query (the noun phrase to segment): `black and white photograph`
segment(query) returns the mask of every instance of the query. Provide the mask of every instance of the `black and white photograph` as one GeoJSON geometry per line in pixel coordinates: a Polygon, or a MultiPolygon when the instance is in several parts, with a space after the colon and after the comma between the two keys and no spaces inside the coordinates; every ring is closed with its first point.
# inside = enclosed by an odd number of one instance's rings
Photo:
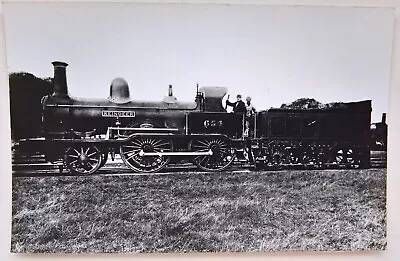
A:
{"type": "Polygon", "coordinates": [[[392,8],[375,8],[202,4],[118,3],[51,3],[7,2],[3,4],[7,68],[9,80],[12,169],[12,196],[11,253],[160,253],[316,251],[354,251],[387,250],[387,181],[388,110],[394,15],[392,8]]]}

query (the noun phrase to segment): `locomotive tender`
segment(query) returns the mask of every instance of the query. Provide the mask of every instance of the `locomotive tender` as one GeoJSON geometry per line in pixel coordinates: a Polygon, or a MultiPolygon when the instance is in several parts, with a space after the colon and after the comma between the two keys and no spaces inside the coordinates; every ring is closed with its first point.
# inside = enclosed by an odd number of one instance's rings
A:
{"type": "Polygon", "coordinates": [[[170,162],[176,162],[189,157],[198,168],[207,171],[220,171],[226,169],[239,157],[244,158],[259,168],[274,166],[297,165],[322,167],[333,166],[358,167],[368,167],[370,163],[370,141],[371,101],[366,101],[344,104],[344,108],[320,110],[302,110],[272,109],[259,112],[248,120],[244,114],[227,113],[221,104],[228,90],[223,87],[203,87],[197,90],[194,102],[180,102],[173,96],[171,85],[168,94],[162,101],[156,102],[131,100],[129,86],[123,78],[117,78],[112,81],[110,88],[110,96],[106,99],[89,100],[70,97],[67,86],[66,69],[67,63],[54,61],[54,94],[42,98],[43,113],[42,111],[43,137],[23,140],[19,141],[22,147],[43,151],[48,161],[54,163],[62,162],[73,174],[93,174],[105,164],[109,156],[114,160],[115,154],[119,154],[126,166],[137,172],[155,172],[161,170],[170,162]],[[251,121],[250,136],[245,136],[245,120],[251,121]]]}

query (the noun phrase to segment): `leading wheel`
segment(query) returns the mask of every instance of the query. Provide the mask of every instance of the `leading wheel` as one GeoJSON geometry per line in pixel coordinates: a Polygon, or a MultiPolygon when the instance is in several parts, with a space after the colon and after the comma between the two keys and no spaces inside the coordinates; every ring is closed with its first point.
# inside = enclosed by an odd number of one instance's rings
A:
{"type": "Polygon", "coordinates": [[[133,137],[127,144],[120,147],[120,155],[124,163],[131,169],[137,172],[155,172],[160,170],[168,164],[170,160],[170,156],[161,155],[153,156],[143,156],[142,153],[151,152],[172,152],[172,143],[171,141],[155,137],[133,137]]]}
{"type": "Polygon", "coordinates": [[[86,145],[78,145],[67,149],[65,156],[65,161],[66,165],[73,174],[84,175],[89,175],[94,173],[100,168],[102,160],[102,155],[100,151],[96,146],[86,145]]]}
{"type": "Polygon", "coordinates": [[[235,153],[234,149],[230,147],[229,141],[219,138],[209,139],[198,139],[191,141],[190,146],[190,150],[194,152],[207,152],[212,151],[212,155],[204,155],[194,156],[193,161],[200,169],[207,171],[220,171],[224,170],[231,165],[235,157],[235,153]]]}

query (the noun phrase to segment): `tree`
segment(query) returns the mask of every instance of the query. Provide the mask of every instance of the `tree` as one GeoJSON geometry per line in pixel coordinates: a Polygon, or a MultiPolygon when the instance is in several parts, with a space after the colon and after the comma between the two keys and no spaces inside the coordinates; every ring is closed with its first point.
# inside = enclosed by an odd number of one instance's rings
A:
{"type": "Polygon", "coordinates": [[[10,98],[11,128],[12,140],[31,137],[37,137],[41,135],[41,127],[42,111],[41,100],[44,96],[52,94],[53,90],[52,78],[39,78],[30,73],[23,72],[9,74],[10,98]]]}
{"type": "Polygon", "coordinates": [[[300,98],[289,104],[282,104],[280,108],[283,109],[322,109],[341,108],[345,108],[347,104],[340,102],[335,102],[324,104],[319,102],[312,98],[300,98]]]}
{"type": "Polygon", "coordinates": [[[289,104],[282,104],[281,107],[283,109],[310,109],[321,108],[323,104],[322,104],[314,99],[312,98],[300,98],[289,104]]]}

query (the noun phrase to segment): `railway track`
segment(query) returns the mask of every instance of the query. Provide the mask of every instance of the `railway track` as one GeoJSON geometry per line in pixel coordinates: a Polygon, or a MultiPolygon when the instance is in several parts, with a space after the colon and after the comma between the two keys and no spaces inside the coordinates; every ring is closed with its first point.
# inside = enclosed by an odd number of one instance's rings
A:
{"type": "MultiPolygon", "coordinates": [[[[32,155],[25,154],[19,151],[14,150],[12,154],[12,168],[14,175],[19,176],[52,175],[56,175],[60,174],[65,175],[69,175],[68,171],[64,169],[61,174],[60,169],[63,163],[53,164],[46,162],[44,155],[37,153],[32,155]]],[[[132,171],[126,167],[122,160],[117,156],[114,161],[109,160],[105,166],[98,170],[98,174],[132,175],[132,171]]],[[[386,168],[387,158],[386,151],[371,151],[371,168],[386,168]]],[[[195,165],[188,163],[184,164],[170,164],[164,169],[163,173],[171,173],[191,171],[198,171],[195,165]]],[[[233,169],[233,171],[248,171],[254,167],[244,162],[235,162],[233,169]]]]}

